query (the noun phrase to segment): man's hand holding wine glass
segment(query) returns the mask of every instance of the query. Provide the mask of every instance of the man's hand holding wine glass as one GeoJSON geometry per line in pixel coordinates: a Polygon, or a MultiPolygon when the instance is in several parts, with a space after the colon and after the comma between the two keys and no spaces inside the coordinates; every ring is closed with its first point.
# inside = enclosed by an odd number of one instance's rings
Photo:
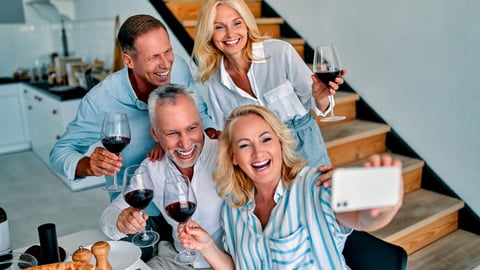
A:
{"type": "Polygon", "coordinates": [[[128,234],[135,234],[141,232],[145,227],[148,219],[148,215],[139,211],[133,207],[129,207],[124,209],[123,209],[119,216],[117,220],[117,226],[119,230],[123,233],[128,234]]]}
{"type": "Polygon", "coordinates": [[[91,155],[89,160],[89,167],[91,170],[91,175],[98,176],[105,175],[113,177],[115,173],[119,172],[122,166],[122,156],[113,153],[109,151],[102,147],[96,147],[94,151],[91,155]]]}
{"type": "Polygon", "coordinates": [[[110,152],[102,147],[96,147],[90,156],[91,157],[85,157],[79,161],[76,171],[76,177],[96,176],[100,176],[104,175],[108,176],[113,177],[115,173],[119,172],[123,165],[122,160],[123,160],[122,156],[119,156],[110,152]]]}

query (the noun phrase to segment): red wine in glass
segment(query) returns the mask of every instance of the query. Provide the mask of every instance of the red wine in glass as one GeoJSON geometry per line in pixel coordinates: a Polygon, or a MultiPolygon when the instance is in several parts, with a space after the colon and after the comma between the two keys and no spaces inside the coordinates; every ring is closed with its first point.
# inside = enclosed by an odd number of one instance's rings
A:
{"type": "Polygon", "coordinates": [[[184,201],[183,206],[181,202],[175,202],[166,206],[165,208],[169,216],[173,218],[175,220],[180,223],[182,223],[186,222],[188,218],[192,216],[196,209],[196,203],[192,202],[185,202],[184,201]]]}
{"type": "MultiPolygon", "coordinates": [[[[121,152],[130,142],[131,135],[128,119],[126,113],[106,113],[103,121],[101,135],[101,141],[103,145],[108,151],[113,153],[119,156],[121,152]]],[[[113,184],[105,187],[106,190],[113,193],[118,193],[122,191],[122,186],[117,184],[117,176],[115,172],[113,179],[113,184]]]]}
{"type": "MultiPolygon", "coordinates": [[[[138,210],[142,216],[143,215],[143,211],[149,204],[152,200],[154,196],[153,184],[146,166],[142,165],[131,165],[125,169],[123,185],[123,197],[128,204],[138,210]]],[[[140,247],[147,247],[152,246],[158,242],[159,238],[159,234],[153,230],[144,230],[133,236],[132,243],[140,247]]]]}
{"type": "Polygon", "coordinates": [[[130,139],[129,137],[121,136],[112,136],[108,137],[102,138],[102,145],[109,151],[115,154],[119,155],[122,150],[130,143],[130,139]]]}
{"type": "Polygon", "coordinates": [[[139,190],[135,190],[131,191],[124,195],[125,201],[131,206],[139,210],[141,210],[145,209],[152,200],[153,198],[153,190],[151,189],[137,189],[139,190]]]}
{"type": "MultiPolygon", "coordinates": [[[[194,214],[197,206],[197,202],[195,194],[189,179],[186,175],[177,175],[176,176],[170,177],[165,180],[164,195],[164,206],[165,210],[170,217],[178,222],[180,226],[185,226],[185,222],[194,214]]],[[[200,255],[198,251],[186,249],[176,254],[175,259],[176,263],[183,265],[191,264],[198,259],[200,255]]]]}
{"type": "Polygon", "coordinates": [[[326,70],[328,71],[323,71],[315,72],[315,74],[319,80],[320,79],[325,85],[328,85],[329,82],[332,81],[334,82],[337,77],[341,75],[341,71],[339,70],[326,70]]]}

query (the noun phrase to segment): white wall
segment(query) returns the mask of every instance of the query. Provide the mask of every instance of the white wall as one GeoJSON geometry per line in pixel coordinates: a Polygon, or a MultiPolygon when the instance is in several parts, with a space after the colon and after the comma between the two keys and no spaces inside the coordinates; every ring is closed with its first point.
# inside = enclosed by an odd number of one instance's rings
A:
{"type": "MultiPolygon", "coordinates": [[[[137,14],[148,14],[161,19],[157,11],[153,7],[148,0],[138,0],[134,1],[128,0],[104,0],[100,1],[94,0],[73,0],[75,5],[75,18],[78,20],[86,20],[103,18],[108,17],[114,18],[118,14],[120,18],[120,23],[122,23],[130,16],[137,14]]],[[[187,59],[189,58],[189,56],[175,37],[170,30],[170,37],[175,53],[187,59]]]]}
{"type": "Polygon", "coordinates": [[[480,79],[479,73],[480,53],[480,18],[477,13],[480,9],[480,2],[473,0],[448,1],[444,0],[407,0],[401,1],[359,0],[297,0],[293,6],[290,1],[265,0],[272,6],[313,46],[327,42],[334,42],[339,48],[343,63],[347,70],[346,80],[402,137],[432,168],[476,213],[480,215],[480,135],[480,79]]]}
{"type": "MultiPolygon", "coordinates": [[[[61,40],[61,23],[55,23],[41,22],[43,23],[11,24],[0,24],[0,36],[6,37],[7,41],[0,43],[0,77],[11,77],[13,72],[21,68],[28,70],[33,67],[37,59],[45,58],[50,60],[50,55],[55,52],[62,56],[63,52],[61,40]]],[[[111,68],[113,61],[114,35],[114,18],[103,19],[84,21],[70,21],[65,23],[66,34],[68,42],[69,55],[75,57],[80,57],[87,63],[91,63],[95,58],[104,61],[106,68],[111,68]]]]}

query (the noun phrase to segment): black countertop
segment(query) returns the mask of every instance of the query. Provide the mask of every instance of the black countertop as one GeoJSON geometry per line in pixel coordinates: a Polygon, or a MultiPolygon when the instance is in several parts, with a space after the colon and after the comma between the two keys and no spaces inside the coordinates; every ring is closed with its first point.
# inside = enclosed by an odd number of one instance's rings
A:
{"type": "Polygon", "coordinates": [[[13,78],[7,77],[0,77],[0,84],[4,84],[18,82],[18,80],[14,80],[13,78]]]}
{"type": "Polygon", "coordinates": [[[0,77],[0,84],[17,83],[21,82],[37,88],[38,89],[52,97],[58,100],[63,101],[82,98],[87,92],[87,90],[83,88],[78,86],[72,87],[68,87],[68,89],[63,90],[59,91],[58,87],[52,87],[45,81],[38,81],[34,82],[29,80],[17,80],[13,78],[9,77],[0,77]]]}

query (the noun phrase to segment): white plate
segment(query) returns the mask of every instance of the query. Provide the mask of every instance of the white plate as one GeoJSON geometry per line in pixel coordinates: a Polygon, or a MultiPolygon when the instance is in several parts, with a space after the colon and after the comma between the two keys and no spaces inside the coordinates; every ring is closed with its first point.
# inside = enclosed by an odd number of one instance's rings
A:
{"type": "MultiPolygon", "coordinates": [[[[135,245],[130,242],[122,241],[107,241],[110,246],[110,251],[108,257],[109,262],[114,270],[123,270],[128,268],[135,264],[141,256],[141,249],[135,245]]],[[[95,256],[92,255],[91,264],[95,265],[96,263],[95,256]]],[[[92,245],[84,247],[91,250],[92,245]]]]}

